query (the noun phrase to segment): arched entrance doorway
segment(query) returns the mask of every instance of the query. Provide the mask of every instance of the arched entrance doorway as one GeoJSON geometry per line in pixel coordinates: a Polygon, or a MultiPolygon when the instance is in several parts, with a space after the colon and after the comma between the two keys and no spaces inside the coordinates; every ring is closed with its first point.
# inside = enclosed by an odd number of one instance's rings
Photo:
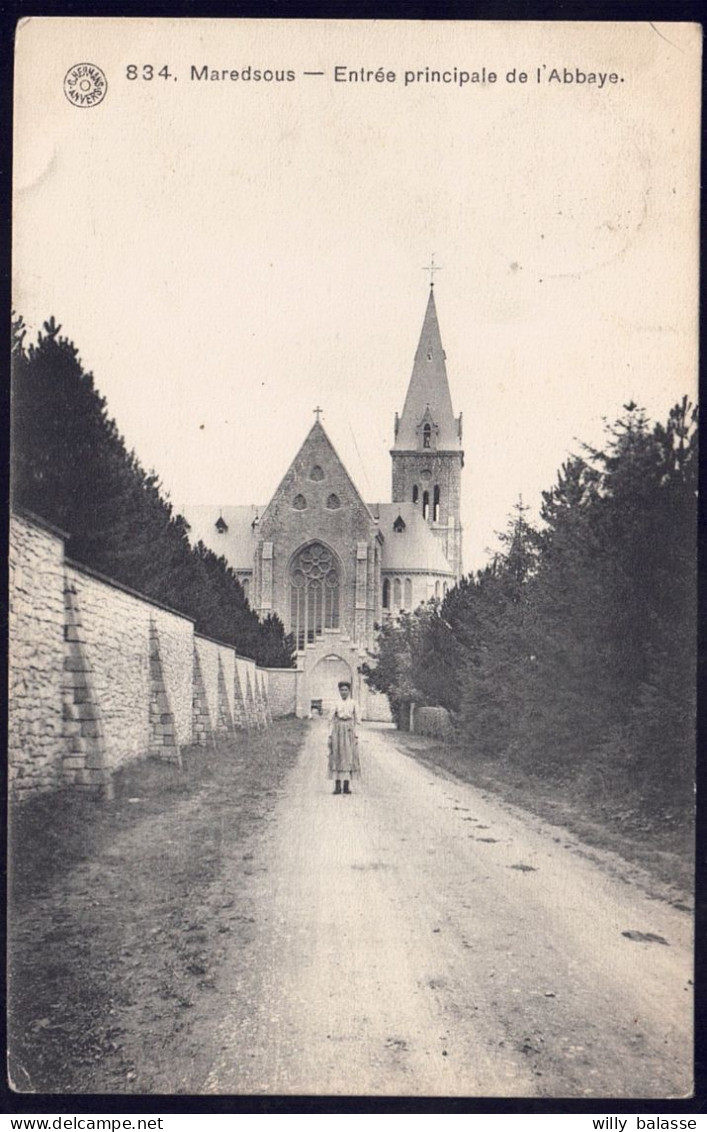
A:
{"type": "Polygon", "coordinates": [[[339,655],[332,653],[319,660],[313,668],[310,674],[308,683],[310,704],[321,701],[322,711],[327,714],[332,711],[338,698],[338,683],[344,679],[352,684],[352,691],[355,692],[351,668],[339,655]]]}

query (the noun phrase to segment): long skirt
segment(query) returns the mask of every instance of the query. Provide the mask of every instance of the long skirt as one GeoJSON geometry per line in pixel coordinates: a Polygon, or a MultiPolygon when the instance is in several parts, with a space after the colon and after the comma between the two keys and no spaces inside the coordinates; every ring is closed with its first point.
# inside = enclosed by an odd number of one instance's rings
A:
{"type": "Polygon", "coordinates": [[[355,732],[354,721],[335,719],[330,739],[328,774],[330,778],[347,778],[360,773],[360,764],[358,750],[358,743],[355,732]]]}

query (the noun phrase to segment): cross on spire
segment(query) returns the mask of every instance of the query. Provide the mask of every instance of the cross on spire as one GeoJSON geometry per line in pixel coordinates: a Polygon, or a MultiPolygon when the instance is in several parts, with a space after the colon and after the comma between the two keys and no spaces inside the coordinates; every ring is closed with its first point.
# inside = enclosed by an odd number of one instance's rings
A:
{"type": "Polygon", "coordinates": [[[430,272],[430,285],[432,289],[434,286],[434,273],[442,269],[441,267],[436,265],[434,261],[434,253],[432,253],[430,264],[422,269],[430,272]]]}
{"type": "Polygon", "coordinates": [[[313,411],[316,415],[316,420],[319,424],[320,414],[324,413],[321,407],[317,406],[313,411]]]}

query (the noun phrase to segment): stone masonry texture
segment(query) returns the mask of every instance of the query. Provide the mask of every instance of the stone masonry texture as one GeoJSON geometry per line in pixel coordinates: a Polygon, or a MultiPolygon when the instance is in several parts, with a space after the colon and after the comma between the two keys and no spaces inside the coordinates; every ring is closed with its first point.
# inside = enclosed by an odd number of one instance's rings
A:
{"type": "Polygon", "coordinates": [[[149,628],[149,660],[150,682],[149,716],[150,728],[150,755],[181,764],[181,753],[177,741],[175,719],[165,679],[162,661],[159,636],[155,621],[151,618],[149,628]]]}
{"type": "Polygon", "coordinates": [[[75,587],[65,576],[64,670],[62,681],[65,751],[63,762],[63,779],[66,784],[101,793],[107,797],[112,796],[111,776],[107,761],[102,715],[95,691],[91,666],[85,654],[83,621],[75,587]]]}
{"type": "Polygon", "coordinates": [[[309,542],[320,540],[322,532],[322,515],[326,516],[326,545],[335,553],[340,571],[340,629],[364,645],[372,635],[374,623],[379,617],[380,568],[368,576],[367,563],[377,563],[376,548],[377,527],[372,515],[362,500],[323,430],[315,426],[291,465],[261,520],[254,583],[254,602],[262,610],[286,611],[284,620],[289,624],[289,570],[293,555],[309,542]],[[359,569],[358,546],[366,548],[366,570],[359,569]],[[266,594],[265,569],[266,563],[272,578],[270,592],[266,594]],[[333,495],[339,500],[336,509],[331,510],[327,503],[333,495]],[[267,564],[263,559],[266,545],[273,547],[267,564]],[[312,473],[315,468],[323,472],[323,479],[312,479],[312,473]],[[294,504],[298,496],[305,500],[305,505],[301,510],[294,504]]]}
{"type": "Polygon", "coordinates": [[[109,793],[112,770],[161,748],[159,756],[178,759],[181,746],[208,741],[221,720],[227,728],[266,726],[272,716],[291,714],[296,676],[295,670],[258,670],[253,662],[238,656],[233,648],[195,635],[192,621],[65,559],[63,535],[32,515],[13,512],[10,525],[9,664],[9,783],[11,798],[19,800],[68,785],[109,793]],[[292,694],[270,697],[269,684],[282,673],[282,687],[292,689],[292,694]]]}
{"type": "Polygon", "coordinates": [[[297,703],[297,682],[300,674],[297,669],[272,669],[267,671],[269,690],[269,705],[274,718],[295,714],[297,703]]]}
{"type": "Polygon", "coordinates": [[[198,745],[205,745],[213,739],[214,731],[210,715],[198,647],[195,639],[193,654],[193,684],[192,707],[193,716],[192,729],[193,742],[198,745]]]}
{"type": "Polygon", "coordinates": [[[172,712],[175,746],[190,744],[192,735],[193,625],[190,620],[160,608],[108,583],[73,564],[67,567],[67,579],[74,585],[81,610],[85,657],[90,663],[95,694],[101,710],[107,757],[112,770],[153,750],[156,709],[153,703],[153,681],[151,657],[153,633],[158,636],[160,661],[165,693],[171,706],[158,714],[172,712]]]}
{"type": "Polygon", "coordinates": [[[12,516],[9,549],[9,701],[8,754],[10,791],[17,799],[61,786],[64,754],[62,687],[64,653],[64,570],[62,538],[23,516],[12,516]]]}
{"type": "Polygon", "coordinates": [[[232,734],[234,730],[233,717],[231,707],[232,695],[229,696],[229,690],[224,672],[224,668],[220,655],[218,661],[218,685],[217,689],[218,707],[216,722],[216,734],[222,736],[227,736],[232,734]]]}

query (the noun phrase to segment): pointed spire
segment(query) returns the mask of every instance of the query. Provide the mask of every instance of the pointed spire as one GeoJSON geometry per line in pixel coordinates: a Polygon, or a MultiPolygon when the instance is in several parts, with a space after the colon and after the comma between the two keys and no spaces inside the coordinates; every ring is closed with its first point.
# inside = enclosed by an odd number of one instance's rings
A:
{"type": "Polygon", "coordinates": [[[422,446],[422,432],[427,425],[430,429],[431,445],[438,450],[458,450],[460,446],[460,432],[459,423],[454,417],[445,363],[446,358],[442,345],[433,289],[431,285],[421,334],[414,361],[413,369],[402,414],[397,424],[394,446],[394,450],[416,450],[422,446]]]}

